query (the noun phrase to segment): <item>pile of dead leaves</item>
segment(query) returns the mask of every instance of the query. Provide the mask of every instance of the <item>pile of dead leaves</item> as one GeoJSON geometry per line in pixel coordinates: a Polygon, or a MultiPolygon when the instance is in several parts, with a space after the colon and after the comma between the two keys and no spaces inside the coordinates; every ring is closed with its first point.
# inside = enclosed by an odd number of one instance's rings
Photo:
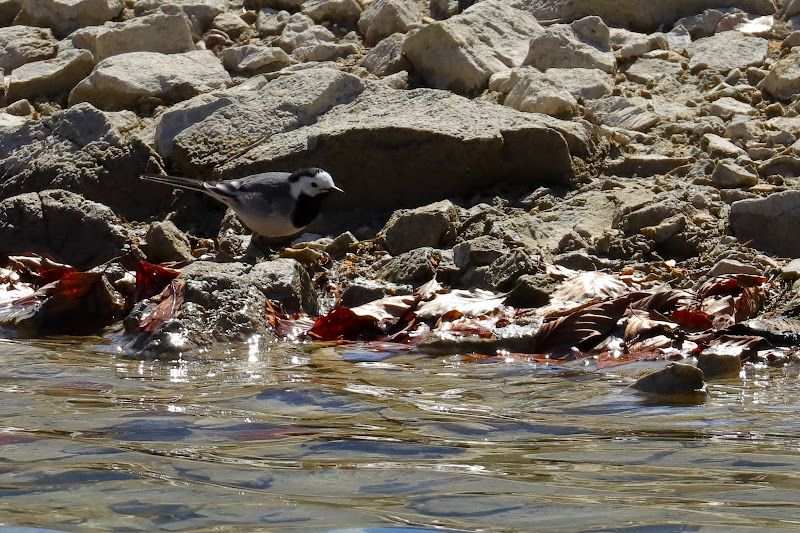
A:
{"type": "Polygon", "coordinates": [[[11,328],[20,333],[34,335],[50,333],[81,333],[95,331],[113,323],[123,317],[137,301],[157,294],[181,272],[177,269],[161,265],[153,265],[136,259],[131,256],[120,258],[89,272],[81,272],[74,268],[34,254],[9,257],[6,267],[0,269],[0,326],[11,328]]]}
{"type": "Polygon", "coordinates": [[[548,275],[561,281],[548,305],[537,309],[516,309],[504,304],[507,295],[483,290],[446,289],[433,280],[409,295],[385,297],[354,308],[340,307],[322,317],[274,315],[276,333],[286,341],[374,341],[396,343],[435,353],[472,353],[479,357],[520,358],[548,362],[593,358],[598,368],[609,367],[642,360],[678,360],[711,352],[736,354],[742,359],[785,361],[795,352],[789,336],[784,347],[775,347],[762,333],[742,326],[762,312],[767,302],[775,300],[783,291],[781,284],[761,276],[734,274],[709,279],[693,290],[677,290],[666,287],[644,289],[645,284],[630,272],[615,275],[599,272],[580,273],[560,267],[548,267],[548,275]]]}

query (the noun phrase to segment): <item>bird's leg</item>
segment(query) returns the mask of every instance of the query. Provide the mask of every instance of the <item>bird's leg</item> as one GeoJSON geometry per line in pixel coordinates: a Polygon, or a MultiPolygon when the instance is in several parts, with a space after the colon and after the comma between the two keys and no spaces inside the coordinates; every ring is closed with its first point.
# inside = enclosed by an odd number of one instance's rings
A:
{"type": "Polygon", "coordinates": [[[276,253],[276,252],[270,245],[265,238],[257,234],[253,234],[249,244],[246,249],[244,254],[241,259],[249,263],[254,263],[269,257],[276,253]]]}

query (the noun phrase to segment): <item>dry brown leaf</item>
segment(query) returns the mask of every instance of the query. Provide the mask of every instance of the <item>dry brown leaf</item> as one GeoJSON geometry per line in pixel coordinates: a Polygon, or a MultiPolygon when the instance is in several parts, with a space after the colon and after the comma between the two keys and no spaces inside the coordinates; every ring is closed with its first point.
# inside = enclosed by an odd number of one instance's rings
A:
{"type": "Polygon", "coordinates": [[[139,322],[139,328],[146,332],[152,333],[161,325],[169,319],[179,317],[181,312],[180,309],[184,301],[185,279],[175,279],[155,298],[160,301],[156,306],[142,316],[139,322]]]}
{"type": "Polygon", "coordinates": [[[551,300],[580,302],[591,300],[614,298],[629,292],[629,287],[616,276],[600,272],[582,272],[567,279],[552,293],[551,300]]]}
{"type": "Polygon", "coordinates": [[[623,338],[628,341],[641,337],[647,334],[651,334],[656,331],[663,333],[673,331],[680,326],[673,322],[652,319],[648,312],[639,310],[631,310],[631,316],[627,319],[623,338]]]}
{"type": "Polygon", "coordinates": [[[479,289],[466,290],[455,289],[448,292],[436,294],[431,300],[419,304],[415,312],[417,316],[424,320],[434,320],[452,311],[458,311],[462,316],[473,317],[486,315],[505,308],[502,303],[507,295],[494,293],[490,291],[479,289]]]}
{"type": "Polygon", "coordinates": [[[395,296],[387,297],[377,300],[356,307],[350,308],[353,313],[363,318],[368,318],[372,320],[382,329],[386,329],[394,325],[414,307],[418,300],[414,295],[407,295],[403,296],[395,296]]]}
{"type": "Polygon", "coordinates": [[[536,352],[550,354],[554,358],[563,358],[575,347],[581,350],[587,350],[593,347],[615,327],[619,319],[625,314],[630,302],[630,296],[622,297],[588,306],[568,316],[560,318],[544,324],[537,334],[535,340],[536,352]]]}

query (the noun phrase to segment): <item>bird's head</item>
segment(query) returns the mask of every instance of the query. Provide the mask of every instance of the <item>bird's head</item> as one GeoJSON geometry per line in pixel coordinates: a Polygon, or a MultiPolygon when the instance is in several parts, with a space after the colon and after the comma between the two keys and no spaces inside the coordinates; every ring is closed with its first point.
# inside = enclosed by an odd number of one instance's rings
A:
{"type": "Polygon", "coordinates": [[[296,171],[288,178],[290,185],[292,194],[296,199],[302,194],[313,197],[328,193],[333,190],[343,192],[340,188],[336,186],[330,174],[325,170],[318,168],[309,168],[296,171]]]}

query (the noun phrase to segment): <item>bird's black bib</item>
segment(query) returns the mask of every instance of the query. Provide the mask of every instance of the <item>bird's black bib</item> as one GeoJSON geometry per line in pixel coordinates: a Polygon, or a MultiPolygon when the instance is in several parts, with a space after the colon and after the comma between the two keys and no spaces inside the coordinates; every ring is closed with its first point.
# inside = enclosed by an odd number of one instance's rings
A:
{"type": "Polygon", "coordinates": [[[310,224],[318,215],[321,209],[321,205],[324,198],[328,196],[327,192],[312,197],[301,193],[297,199],[295,207],[290,216],[292,225],[298,228],[302,228],[310,224]]]}

